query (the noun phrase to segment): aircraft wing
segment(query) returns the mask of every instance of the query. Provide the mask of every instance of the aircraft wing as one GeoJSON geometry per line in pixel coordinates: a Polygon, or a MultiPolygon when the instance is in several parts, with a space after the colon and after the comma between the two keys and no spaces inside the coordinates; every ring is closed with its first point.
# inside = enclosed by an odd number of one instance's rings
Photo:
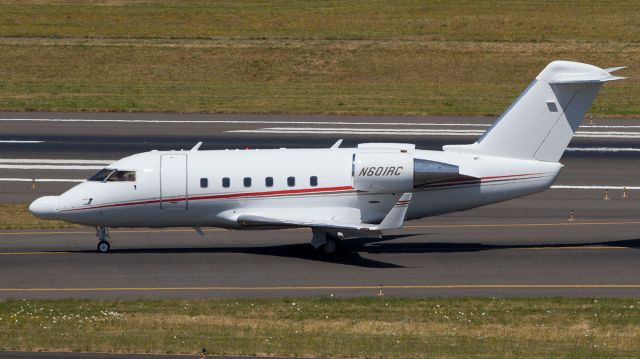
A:
{"type": "Polygon", "coordinates": [[[240,225],[247,226],[273,226],[277,227],[281,226],[304,227],[323,229],[333,231],[361,232],[378,231],[390,229],[402,228],[404,220],[410,201],[412,193],[404,193],[384,218],[380,224],[356,223],[343,222],[334,220],[318,220],[311,218],[312,212],[309,218],[303,218],[298,215],[294,218],[281,215],[267,215],[249,212],[238,215],[236,220],[240,225]]]}

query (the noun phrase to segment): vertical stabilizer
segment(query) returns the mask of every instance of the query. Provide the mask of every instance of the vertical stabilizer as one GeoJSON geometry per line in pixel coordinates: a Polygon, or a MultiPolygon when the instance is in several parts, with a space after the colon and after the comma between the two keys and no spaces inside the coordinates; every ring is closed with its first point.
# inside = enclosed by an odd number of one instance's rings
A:
{"type": "Polygon", "coordinates": [[[609,74],[621,68],[602,69],[592,65],[566,61],[554,61],[547,66],[475,144],[460,146],[445,146],[443,150],[474,153],[502,157],[558,162],[604,82],[623,78],[609,74]]]}

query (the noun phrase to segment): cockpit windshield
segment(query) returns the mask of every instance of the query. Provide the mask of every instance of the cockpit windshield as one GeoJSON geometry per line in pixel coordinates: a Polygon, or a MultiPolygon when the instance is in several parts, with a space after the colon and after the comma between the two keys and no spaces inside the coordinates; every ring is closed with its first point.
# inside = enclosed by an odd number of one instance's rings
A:
{"type": "Polygon", "coordinates": [[[103,169],[88,179],[88,181],[92,181],[103,182],[116,170],[108,169],[103,169]]]}
{"type": "Polygon", "coordinates": [[[110,169],[103,169],[88,179],[88,181],[105,182],[131,182],[136,181],[136,171],[130,171],[110,169]]]}

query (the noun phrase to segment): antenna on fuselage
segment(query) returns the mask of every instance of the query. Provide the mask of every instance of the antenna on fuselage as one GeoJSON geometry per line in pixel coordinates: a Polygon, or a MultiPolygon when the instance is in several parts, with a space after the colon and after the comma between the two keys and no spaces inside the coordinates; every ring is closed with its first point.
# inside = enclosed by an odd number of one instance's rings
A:
{"type": "Polygon", "coordinates": [[[339,148],[343,141],[343,139],[340,139],[329,148],[331,149],[335,149],[339,148]]]}
{"type": "Polygon", "coordinates": [[[202,144],[204,142],[199,142],[193,147],[192,147],[190,151],[198,151],[198,150],[202,144]]]}

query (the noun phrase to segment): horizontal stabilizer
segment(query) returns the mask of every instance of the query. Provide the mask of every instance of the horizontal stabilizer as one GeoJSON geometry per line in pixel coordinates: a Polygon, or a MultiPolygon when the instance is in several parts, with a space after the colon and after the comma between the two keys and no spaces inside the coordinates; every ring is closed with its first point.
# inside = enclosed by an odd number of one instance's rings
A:
{"type": "Polygon", "coordinates": [[[619,70],[627,68],[627,66],[617,66],[619,67],[615,67],[605,68],[604,71],[611,73],[619,70]]]}

